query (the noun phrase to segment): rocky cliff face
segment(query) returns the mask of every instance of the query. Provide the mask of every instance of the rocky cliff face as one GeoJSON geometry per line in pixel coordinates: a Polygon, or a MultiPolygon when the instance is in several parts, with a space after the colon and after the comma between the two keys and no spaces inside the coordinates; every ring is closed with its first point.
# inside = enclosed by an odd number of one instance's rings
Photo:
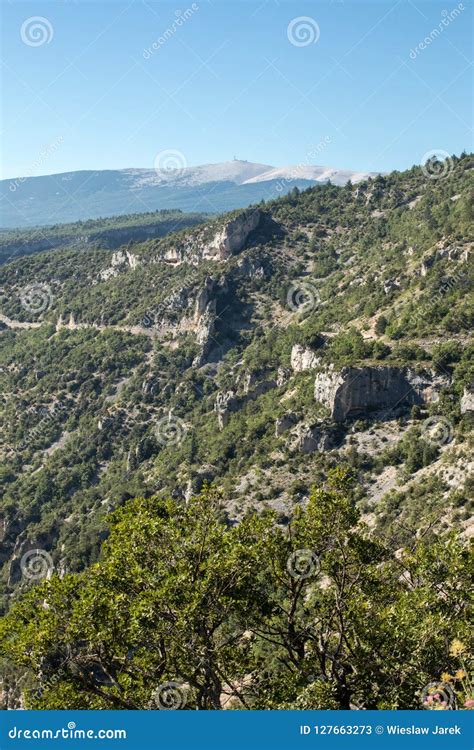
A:
{"type": "Polygon", "coordinates": [[[237,217],[226,224],[203,249],[203,258],[213,260],[224,260],[240,252],[244,247],[251,232],[257,228],[261,218],[261,213],[257,208],[240,213],[237,217]]]}
{"type": "Polygon", "coordinates": [[[276,420],[275,425],[275,436],[278,437],[293,427],[297,423],[298,419],[297,415],[292,412],[288,412],[276,420]]]}
{"type": "Polygon", "coordinates": [[[294,371],[298,372],[310,369],[315,369],[321,361],[321,359],[315,352],[310,349],[306,348],[299,344],[295,344],[292,348],[291,355],[291,366],[294,371]]]}
{"type": "Polygon", "coordinates": [[[138,256],[126,250],[125,251],[119,250],[112,254],[110,266],[100,272],[100,278],[104,281],[112,277],[116,276],[120,273],[129,269],[134,270],[139,266],[141,262],[138,256]]]}
{"type": "Polygon", "coordinates": [[[193,362],[193,366],[199,367],[206,363],[209,354],[213,346],[215,330],[215,323],[217,315],[217,300],[219,295],[227,293],[227,282],[224,275],[218,280],[208,276],[205,278],[204,285],[199,290],[196,297],[193,322],[196,334],[196,341],[200,348],[200,352],[193,362]]]}
{"type": "Polygon", "coordinates": [[[293,435],[293,439],[292,448],[302,453],[307,454],[329,450],[333,447],[333,440],[331,432],[323,422],[311,425],[303,424],[298,426],[293,435]]]}
{"type": "Polygon", "coordinates": [[[219,429],[223,429],[228,424],[231,414],[239,410],[242,402],[240,398],[236,395],[234,391],[231,390],[227,392],[217,394],[215,405],[215,409],[217,413],[219,429]]]}
{"type": "MultiPolygon", "coordinates": [[[[338,371],[331,364],[327,369],[316,374],[314,386],[314,400],[329,410],[328,418],[334,422],[342,422],[351,418],[376,416],[383,419],[394,418],[409,406],[437,402],[440,387],[447,385],[447,379],[428,372],[421,374],[407,367],[374,366],[370,367],[345,367],[338,371]]],[[[264,379],[257,373],[246,373],[242,380],[243,394],[240,390],[218,393],[215,404],[220,430],[228,423],[231,414],[241,409],[245,403],[281,385],[279,379],[264,379]]],[[[304,452],[327,449],[331,441],[327,436],[327,431],[321,431],[321,422],[313,426],[301,425],[297,428],[298,449],[304,452]]],[[[292,350],[297,355],[292,363],[295,372],[315,366],[314,353],[296,345],[292,350]]],[[[288,412],[275,422],[275,433],[277,437],[293,427],[299,421],[294,413],[288,412]]],[[[464,394],[462,406],[465,410],[472,408],[472,394],[464,394]]]]}
{"type": "Polygon", "coordinates": [[[242,212],[215,231],[210,240],[204,233],[194,235],[183,240],[181,244],[177,243],[165,249],[161,255],[165,261],[176,265],[185,262],[196,265],[204,261],[225,261],[239,253],[246,247],[250,234],[257,229],[263,218],[262,212],[256,208],[242,212]]]}
{"type": "Polygon", "coordinates": [[[430,375],[422,376],[407,368],[376,366],[374,367],[346,367],[339,371],[329,369],[316,375],[314,391],[315,400],[329,408],[332,419],[340,422],[346,419],[366,415],[372,412],[385,412],[395,416],[398,410],[408,406],[437,400],[437,379],[430,375]]]}

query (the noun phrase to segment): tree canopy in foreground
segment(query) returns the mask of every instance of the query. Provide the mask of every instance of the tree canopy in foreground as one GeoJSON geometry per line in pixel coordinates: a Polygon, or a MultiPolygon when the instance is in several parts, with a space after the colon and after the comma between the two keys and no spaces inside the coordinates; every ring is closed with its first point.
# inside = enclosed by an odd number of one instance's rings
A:
{"type": "Polygon", "coordinates": [[[470,560],[466,544],[452,535],[437,539],[421,532],[410,548],[395,549],[392,541],[374,540],[362,524],[352,499],[350,475],[334,469],[325,485],[313,490],[307,508],[299,508],[288,526],[277,525],[274,513],[248,514],[238,526],[227,523],[219,490],[210,485],[187,503],[139,497],[113,513],[110,537],[104,545],[101,560],[83,573],[56,576],[35,586],[18,602],[0,624],[0,655],[23,679],[25,706],[38,709],[247,708],[408,709],[439,700],[433,686],[441,682],[460,708],[472,704],[465,667],[469,628],[470,560]]]}

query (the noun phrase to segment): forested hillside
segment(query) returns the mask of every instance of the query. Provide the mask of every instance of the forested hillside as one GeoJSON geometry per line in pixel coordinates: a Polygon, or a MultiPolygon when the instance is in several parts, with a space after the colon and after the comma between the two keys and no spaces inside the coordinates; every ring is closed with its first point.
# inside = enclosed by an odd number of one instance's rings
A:
{"type": "Polygon", "coordinates": [[[185,214],[178,210],[163,210],[141,214],[131,214],[118,217],[77,222],[73,224],[58,224],[51,226],[43,226],[30,229],[0,230],[0,264],[9,262],[22,256],[55,248],[75,247],[82,250],[94,248],[113,249],[128,243],[139,242],[151,238],[162,237],[169,233],[204,221],[205,214],[185,214]]]}
{"type": "Polygon", "coordinates": [[[3,394],[0,522],[3,618],[0,630],[4,704],[52,708],[155,708],[174,701],[180,708],[415,708],[442,698],[461,707],[473,697],[465,674],[469,659],[469,541],[472,531],[473,302],[473,155],[463,155],[343,187],[321,185],[156,238],[112,248],[80,246],[38,252],[3,265],[0,270],[0,378],[3,394]]]}

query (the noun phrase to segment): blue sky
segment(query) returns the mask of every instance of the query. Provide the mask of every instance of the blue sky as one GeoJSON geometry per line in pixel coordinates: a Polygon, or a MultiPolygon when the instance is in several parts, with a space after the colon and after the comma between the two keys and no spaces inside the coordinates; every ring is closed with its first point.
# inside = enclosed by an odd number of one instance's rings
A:
{"type": "Polygon", "coordinates": [[[170,2],[60,0],[27,2],[2,0],[2,178],[85,169],[152,167],[157,154],[168,149],[180,151],[189,166],[238,158],[279,166],[305,162],[318,144],[324,143],[311,162],[363,171],[402,169],[420,161],[431,150],[453,153],[472,149],[472,6],[471,2],[408,0],[385,2],[270,0],[182,0],[170,2]],[[38,37],[31,27],[33,17],[42,17],[38,37]],[[178,25],[176,20],[189,9],[188,17],[178,25]]]}

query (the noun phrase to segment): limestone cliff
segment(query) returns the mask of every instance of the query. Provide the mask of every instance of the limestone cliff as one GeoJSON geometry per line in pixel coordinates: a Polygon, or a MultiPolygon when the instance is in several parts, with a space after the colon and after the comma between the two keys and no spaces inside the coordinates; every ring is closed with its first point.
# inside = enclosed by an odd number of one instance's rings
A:
{"type": "Polygon", "coordinates": [[[396,416],[397,412],[408,406],[437,400],[437,387],[442,384],[441,379],[429,374],[423,376],[408,368],[375,366],[371,367],[345,367],[340,370],[329,368],[316,374],[314,392],[316,401],[329,408],[332,419],[340,422],[348,418],[363,417],[378,411],[383,416],[396,416]]]}
{"type": "Polygon", "coordinates": [[[203,249],[203,259],[224,260],[240,252],[244,247],[251,232],[257,228],[261,218],[261,212],[257,209],[253,209],[248,211],[243,212],[225,225],[203,249]]]}

